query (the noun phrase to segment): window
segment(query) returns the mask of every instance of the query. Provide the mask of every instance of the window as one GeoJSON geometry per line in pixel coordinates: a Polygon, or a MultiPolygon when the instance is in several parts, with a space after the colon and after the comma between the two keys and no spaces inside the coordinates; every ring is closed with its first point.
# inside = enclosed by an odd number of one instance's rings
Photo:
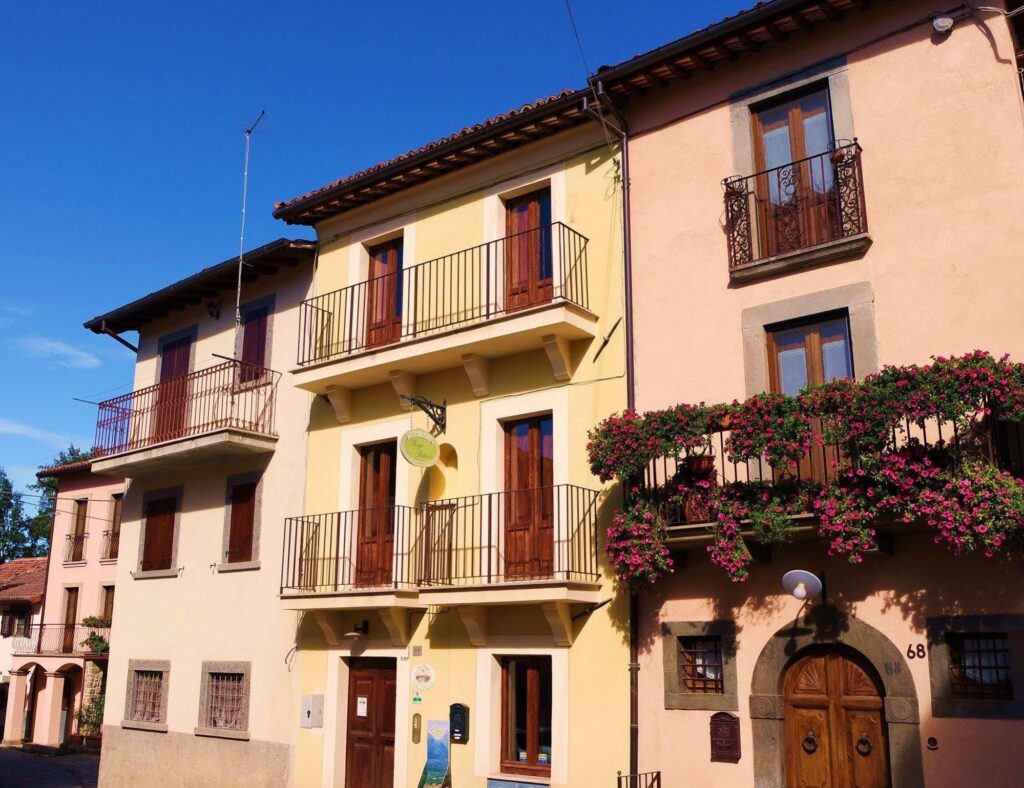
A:
{"type": "Polygon", "coordinates": [[[13,608],[4,612],[0,618],[0,637],[8,637],[19,636],[27,634],[30,612],[28,608],[13,608]]]}
{"type": "Polygon", "coordinates": [[[248,738],[248,721],[250,686],[250,662],[204,662],[202,666],[202,681],[200,691],[199,721],[195,732],[199,735],[218,736],[229,738],[248,738]]]}
{"type": "Polygon", "coordinates": [[[174,564],[176,559],[177,533],[181,491],[179,490],[148,494],[144,499],[143,508],[143,526],[139,557],[141,573],[162,573],[156,576],[167,576],[174,573],[174,564]]]}
{"type": "Polygon", "coordinates": [[[664,679],[664,704],[666,709],[677,709],[723,711],[737,711],[739,706],[735,660],[735,624],[731,621],[712,621],[708,622],[662,622],[662,640],[664,679]]]}
{"type": "Polygon", "coordinates": [[[88,502],[87,498],[74,501],[74,519],[71,533],[69,534],[65,562],[73,562],[82,561],[84,557],[84,545],[86,533],[88,502]]]}
{"type": "Polygon", "coordinates": [[[848,316],[844,313],[834,313],[767,328],[770,362],[770,383],[772,390],[795,396],[808,385],[818,385],[836,378],[850,378],[854,375],[848,316]]]}
{"type": "Polygon", "coordinates": [[[165,660],[129,660],[128,673],[128,684],[125,702],[125,711],[122,727],[146,730],[166,731],[170,662],[165,660]]]}
{"type": "Polygon", "coordinates": [[[104,586],[102,589],[102,617],[111,621],[113,612],[115,588],[114,586],[104,586]]]}
{"type": "Polygon", "coordinates": [[[255,518],[257,482],[250,482],[232,485],[230,493],[230,524],[228,546],[225,552],[225,560],[228,563],[247,562],[253,560],[253,537],[255,518]]]}
{"type": "Polygon", "coordinates": [[[680,680],[686,691],[692,693],[724,694],[724,688],[721,637],[678,637],[678,646],[680,651],[679,660],[681,671],[680,680]]]}
{"type": "Polygon", "coordinates": [[[507,657],[502,660],[502,742],[501,767],[503,772],[523,774],[550,774],[552,737],[552,670],[550,657],[507,657]]]}
{"type": "Polygon", "coordinates": [[[505,203],[506,212],[505,287],[506,308],[509,312],[549,302],[552,298],[553,262],[551,228],[551,190],[546,188],[524,195],[507,199],[505,203]]]}
{"type": "Polygon", "coordinates": [[[1008,638],[1006,633],[980,634],[952,634],[948,635],[949,658],[952,694],[954,698],[1007,700],[1013,698],[1013,691],[1008,638]]]}
{"type": "Polygon", "coordinates": [[[104,558],[109,559],[117,559],[119,552],[119,540],[121,527],[123,498],[123,494],[114,494],[111,500],[111,519],[110,528],[107,534],[106,548],[104,554],[104,558]]]}

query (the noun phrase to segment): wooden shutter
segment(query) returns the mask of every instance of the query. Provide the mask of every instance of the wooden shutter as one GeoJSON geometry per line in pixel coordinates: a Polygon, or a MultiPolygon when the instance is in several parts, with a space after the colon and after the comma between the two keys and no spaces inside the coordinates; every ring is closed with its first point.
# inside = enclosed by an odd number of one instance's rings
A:
{"type": "Polygon", "coordinates": [[[12,612],[4,612],[0,621],[0,637],[9,637],[13,635],[15,617],[12,612]]]}
{"type": "Polygon", "coordinates": [[[241,371],[241,379],[242,383],[259,380],[266,365],[266,358],[269,318],[269,307],[264,306],[257,309],[250,310],[243,316],[243,325],[241,359],[243,363],[241,371]]]}
{"type": "Polygon", "coordinates": [[[172,561],[174,526],[177,506],[177,498],[165,498],[151,501],[147,504],[143,552],[143,562],[142,569],[146,571],[170,569],[172,561]]]}
{"type": "Polygon", "coordinates": [[[103,617],[109,620],[112,616],[114,603],[115,587],[113,586],[104,586],[103,591],[103,617]]]}
{"type": "Polygon", "coordinates": [[[231,492],[230,524],[228,544],[225,558],[227,563],[245,562],[253,560],[252,554],[255,516],[257,481],[233,485],[231,492]]]}

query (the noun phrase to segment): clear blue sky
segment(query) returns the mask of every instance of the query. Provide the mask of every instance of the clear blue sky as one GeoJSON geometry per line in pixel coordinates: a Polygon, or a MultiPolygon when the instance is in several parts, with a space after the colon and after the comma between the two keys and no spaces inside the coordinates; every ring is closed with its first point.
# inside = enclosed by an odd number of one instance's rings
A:
{"type": "MultiPolygon", "coordinates": [[[[584,83],[585,74],[562,0],[435,0],[431,2],[97,2],[7,3],[0,28],[4,64],[0,78],[0,382],[0,463],[21,487],[70,440],[87,447],[92,442],[95,409],[71,398],[101,399],[130,389],[133,356],[112,340],[85,332],[82,321],[232,255],[237,248],[244,126],[261,108],[267,111],[266,130],[254,137],[247,247],[282,236],[313,237],[308,228],[292,228],[270,217],[273,204],[520,104],[584,83]]],[[[574,0],[574,10],[590,68],[618,62],[752,5],[744,0],[635,0],[574,0]]]]}

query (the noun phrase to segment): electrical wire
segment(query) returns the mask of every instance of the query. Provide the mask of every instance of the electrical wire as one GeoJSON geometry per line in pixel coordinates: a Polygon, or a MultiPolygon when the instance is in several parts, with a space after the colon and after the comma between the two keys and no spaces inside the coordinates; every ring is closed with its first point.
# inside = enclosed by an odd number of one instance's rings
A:
{"type": "Polygon", "coordinates": [[[986,12],[998,14],[1006,18],[1012,18],[1024,12],[1024,5],[1021,6],[1011,11],[995,7],[985,6],[975,6],[968,2],[964,2],[966,7],[975,13],[982,12],[986,12]]]}

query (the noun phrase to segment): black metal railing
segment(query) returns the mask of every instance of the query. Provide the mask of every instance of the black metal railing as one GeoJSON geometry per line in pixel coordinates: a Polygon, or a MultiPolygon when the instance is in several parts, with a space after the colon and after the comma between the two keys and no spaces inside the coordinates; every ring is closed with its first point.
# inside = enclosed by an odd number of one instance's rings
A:
{"type": "MultiPolygon", "coordinates": [[[[696,457],[663,456],[651,462],[643,473],[642,488],[659,492],[663,499],[662,506],[668,523],[674,525],[704,523],[713,518],[699,494],[692,492],[694,479],[705,479],[715,486],[739,482],[766,482],[788,484],[810,483],[825,485],[840,471],[855,462],[843,447],[817,441],[794,467],[783,473],[773,467],[763,458],[734,462],[727,457],[726,447],[729,429],[708,433],[705,453],[696,457]],[[685,482],[687,495],[676,495],[678,485],[685,482]]],[[[896,450],[913,443],[924,450],[939,445],[954,447],[965,454],[981,457],[1020,478],[1024,478],[1024,427],[1013,422],[1001,421],[989,416],[966,432],[952,423],[931,419],[919,424],[908,422],[893,430],[886,450],[896,450]]],[[[805,509],[809,514],[812,510],[809,498],[805,509]]]]}
{"type": "Polygon", "coordinates": [[[556,485],[542,488],[486,494],[428,502],[414,508],[397,506],[379,510],[362,510],[289,518],[285,524],[281,592],[318,594],[389,588],[435,587],[518,582],[531,580],[596,581],[599,577],[598,534],[598,492],[571,485],[556,485]]]}
{"type": "Polygon", "coordinates": [[[93,455],[102,457],[145,448],[165,442],[198,435],[211,431],[230,428],[271,436],[275,435],[275,403],[279,373],[237,360],[231,360],[102,402],[99,406],[93,455]]]}
{"type": "Polygon", "coordinates": [[[854,140],[834,143],[829,151],[747,176],[735,176],[723,180],[730,269],[867,232],[867,222],[860,145],[854,140]]]}
{"type": "Polygon", "coordinates": [[[652,772],[633,774],[623,774],[619,772],[617,778],[617,788],[661,788],[662,784],[660,771],[654,771],[652,772]]]}
{"type": "Polygon", "coordinates": [[[588,308],[587,238],[559,221],[411,266],[303,301],[299,309],[298,365],[306,365],[415,338],[429,336],[510,313],[559,301],[588,308]]]}
{"type": "Polygon", "coordinates": [[[71,533],[66,535],[66,541],[63,562],[67,563],[83,561],[85,556],[85,548],[87,537],[87,533],[71,533]]]}
{"type": "Polygon", "coordinates": [[[59,654],[101,656],[106,656],[109,650],[110,640],[110,627],[99,627],[80,624],[35,624],[27,627],[25,631],[12,639],[12,651],[16,654],[59,654]]]}
{"type": "Polygon", "coordinates": [[[103,530],[102,558],[106,560],[114,560],[118,558],[119,552],[120,530],[103,530]]]}

